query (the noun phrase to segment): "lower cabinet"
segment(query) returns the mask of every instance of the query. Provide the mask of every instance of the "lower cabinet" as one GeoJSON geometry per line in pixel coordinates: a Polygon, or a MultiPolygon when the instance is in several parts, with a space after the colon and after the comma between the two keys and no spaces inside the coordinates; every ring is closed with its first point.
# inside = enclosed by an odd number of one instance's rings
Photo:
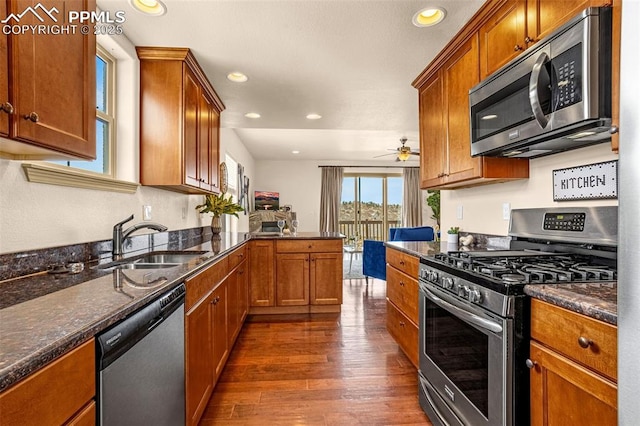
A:
{"type": "Polygon", "coordinates": [[[538,300],[533,298],[531,309],[532,322],[531,329],[530,357],[527,364],[530,368],[530,385],[531,425],[595,425],[604,426],[617,424],[617,327],[538,300]]]}
{"type": "Polygon", "coordinates": [[[283,314],[290,313],[339,312],[342,301],[342,263],[343,255],[341,239],[313,239],[291,238],[293,239],[257,240],[250,242],[249,250],[250,268],[249,278],[250,296],[250,314],[283,314]]]}
{"type": "Polygon", "coordinates": [[[95,425],[96,420],[95,411],[96,376],[95,369],[95,341],[92,339],[59,358],[40,370],[6,390],[0,394],[0,424],[4,426],[21,425],[60,425],[64,424],[79,425],[95,425]]]}
{"type": "Polygon", "coordinates": [[[214,387],[222,372],[230,352],[246,318],[248,306],[248,281],[246,251],[246,246],[243,246],[186,281],[185,349],[186,425],[197,425],[213,392],[214,387]]]}
{"type": "Polygon", "coordinates": [[[414,366],[418,369],[418,349],[419,345],[418,322],[418,306],[419,294],[417,277],[419,261],[417,257],[408,254],[395,249],[387,248],[386,252],[387,266],[386,270],[387,278],[387,329],[414,366]]]}

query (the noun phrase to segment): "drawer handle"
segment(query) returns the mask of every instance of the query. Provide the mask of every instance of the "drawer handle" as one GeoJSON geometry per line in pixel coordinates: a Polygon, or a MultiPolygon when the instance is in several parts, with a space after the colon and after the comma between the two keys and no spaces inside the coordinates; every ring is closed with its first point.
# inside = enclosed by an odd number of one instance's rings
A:
{"type": "Polygon", "coordinates": [[[590,347],[593,343],[593,341],[585,337],[581,336],[578,339],[578,343],[581,348],[586,349],[590,347]]]}
{"type": "Polygon", "coordinates": [[[527,368],[532,369],[537,365],[537,362],[530,359],[526,359],[525,364],[527,368]]]}
{"type": "Polygon", "coordinates": [[[399,284],[401,285],[399,286],[403,286],[406,284],[402,281],[401,280],[399,284]]]}
{"type": "Polygon", "coordinates": [[[308,244],[308,249],[311,249],[312,247],[311,243],[309,246],[308,244]]]}
{"type": "Polygon", "coordinates": [[[523,47],[519,45],[515,45],[514,50],[514,51],[518,51],[523,50],[523,47]]]}
{"type": "Polygon", "coordinates": [[[404,327],[405,326],[405,322],[403,321],[401,321],[399,322],[400,326],[404,327]]]}
{"type": "Polygon", "coordinates": [[[29,120],[35,123],[39,121],[39,116],[36,112],[32,112],[29,114],[24,115],[24,119],[29,120]]]}
{"type": "Polygon", "coordinates": [[[399,264],[404,266],[405,264],[406,263],[402,260],[400,260],[399,264]]]}
{"type": "Polygon", "coordinates": [[[8,114],[13,114],[14,110],[14,107],[8,102],[4,102],[6,103],[0,104],[0,111],[2,111],[8,114]]]}

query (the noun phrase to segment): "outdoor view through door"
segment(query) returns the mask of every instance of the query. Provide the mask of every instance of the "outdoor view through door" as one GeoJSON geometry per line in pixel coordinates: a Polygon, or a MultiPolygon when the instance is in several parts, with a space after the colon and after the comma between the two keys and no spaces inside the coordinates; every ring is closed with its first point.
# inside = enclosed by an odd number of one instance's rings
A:
{"type": "Polygon", "coordinates": [[[402,214],[402,176],[398,174],[394,175],[361,175],[345,174],[343,181],[340,214],[340,232],[347,237],[347,241],[359,243],[364,239],[384,241],[388,239],[389,227],[400,227],[402,214]]]}

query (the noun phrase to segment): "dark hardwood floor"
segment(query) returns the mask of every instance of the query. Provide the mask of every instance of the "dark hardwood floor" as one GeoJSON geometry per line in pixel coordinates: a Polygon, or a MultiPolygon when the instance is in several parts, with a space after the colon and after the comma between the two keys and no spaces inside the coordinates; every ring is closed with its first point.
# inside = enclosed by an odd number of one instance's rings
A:
{"type": "Polygon", "coordinates": [[[199,425],[384,425],[431,424],[419,406],[417,396],[417,372],[386,330],[385,281],[374,280],[367,285],[364,279],[344,280],[344,300],[341,314],[323,314],[296,316],[251,316],[244,326],[202,419],[199,425]]]}

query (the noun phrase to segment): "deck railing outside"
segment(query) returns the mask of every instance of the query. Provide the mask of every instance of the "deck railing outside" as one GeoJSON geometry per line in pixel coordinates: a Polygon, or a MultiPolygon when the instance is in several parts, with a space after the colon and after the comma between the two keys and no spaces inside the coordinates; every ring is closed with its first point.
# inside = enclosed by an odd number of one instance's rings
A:
{"type": "Polygon", "coordinates": [[[386,221],[386,227],[384,222],[379,220],[366,220],[362,221],[357,224],[353,220],[349,221],[344,221],[339,221],[340,231],[348,239],[351,237],[358,237],[362,240],[366,239],[371,240],[386,241],[388,238],[390,228],[400,227],[401,222],[400,220],[394,221],[386,221]]]}

